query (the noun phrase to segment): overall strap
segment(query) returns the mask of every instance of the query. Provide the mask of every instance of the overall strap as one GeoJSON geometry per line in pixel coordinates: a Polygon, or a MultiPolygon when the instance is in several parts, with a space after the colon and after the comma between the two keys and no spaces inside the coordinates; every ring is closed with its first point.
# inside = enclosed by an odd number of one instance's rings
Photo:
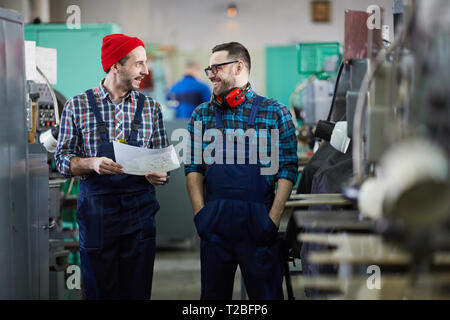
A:
{"type": "Polygon", "coordinates": [[[89,105],[91,108],[95,116],[96,120],[98,124],[98,131],[100,135],[101,141],[103,143],[109,143],[108,134],[107,136],[106,128],[106,124],[103,120],[99,110],[97,102],[92,89],[88,89],[86,93],[88,100],[89,105]]]}
{"type": "Polygon", "coordinates": [[[146,98],[144,94],[140,93],[137,94],[139,94],[138,99],[136,112],[134,116],[134,119],[131,125],[131,131],[130,136],[128,142],[131,145],[137,145],[137,137],[138,131],[141,125],[142,119],[142,113],[145,103],[146,98]]]}
{"type": "MultiPolygon", "coordinates": [[[[256,116],[258,112],[258,109],[261,104],[263,100],[263,97],[256,95],[253,101],[252,107],[248,122],[248,127],[254,127],[256,116]]],[[[214,128],[218,129],[222,129],[223,127],[222,113],[220,109],[216,107],[215,107],[216,127],[214,128]]]]}
{"type": "Polygon", "coordinates": [[[218,109],[220,108],[215,107],[216,126],[215,128],[217,129],[221,129],[223,128],[222,113],[222,111],[218,109]]]}
{"type": "Polygon", "coordinates": [[[256,95],[253,100],[253,103],[248,123],[248,127],[253,128],[255,124],[256,114],[257,116],[259,106],[260,106],[263,100],[263,97],[256,95]]]}

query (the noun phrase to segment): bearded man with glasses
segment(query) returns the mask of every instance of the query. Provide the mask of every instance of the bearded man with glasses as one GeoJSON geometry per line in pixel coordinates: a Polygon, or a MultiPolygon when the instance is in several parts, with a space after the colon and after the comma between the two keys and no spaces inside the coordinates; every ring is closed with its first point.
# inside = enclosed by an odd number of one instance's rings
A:
{"type": "MultiPolygon", "coordinates": [[[[232,298],[234,277],[237,266],[239,265],[249,298],[258,300],[267,299],[283,299],[282,285],[283,267],[278,230],[281,214],[297,178],[297,144],[294,125],[288,109],[278,101],[259,96],[253,91],[249,82],[251,63],[249,52],[242,44],[234,42],[217,45],[213,48],[209,66],[204,71],[213,85],[213,94],[210,101],[199,105],[193,112],[188,128],[191,135],[191,149],[190,164],[185,164],[185,173],[187,177],[187,187],[194,211],[194,221],[201,240],[201,299],[225,300],[232,298]],[[253,129],[259,139],[261,131],[270,132],[266,138],[271,141],[270,136],[274,129],[278,136],[276,148],[272,148],[272,143],[266,147],[268,153],[277,153],[278,166],[275,174],[264,174],[262,168],[268,166],[259,159],[253,163],[249,158],[250,147],[244,137],[245,143],[242,161],[230,161],[215,157],[216,163],[206,162],[204,158],[199,161],[195,156],[200,150],[202,155],[207,145],[204,138],[200,144],[195,137],[201,130],[202,136],[208,129],[218,129],[222,132],[253,129]]],[[[222,143],[216,143],[216,153],[220,148],[222,155],[229,148],[237,149],[237,144],[229,145],[225,136],[222,143]]]]}

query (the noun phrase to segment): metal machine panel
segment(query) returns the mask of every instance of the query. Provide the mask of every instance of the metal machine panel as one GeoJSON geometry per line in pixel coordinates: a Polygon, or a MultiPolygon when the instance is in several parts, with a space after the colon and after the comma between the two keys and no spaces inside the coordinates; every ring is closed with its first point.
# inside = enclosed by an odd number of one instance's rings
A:
{"type": "Polygon", "coordinates": [[[381,33],[381,29],[377,29],[369,30],[367,27],[367,22],[369,15],[367,12],[363,11],[345,10],[345,39],[344,59],[347,61],[354,59],[374,58],[382,47],[381,33]]]}
{"type": "Polygon", "coordinates": [[[353,59],[350,64],[351,68],[350,78],[350,82],[351,90],[357,92],[359,91],[364,77],[367,72],[369,63],[369,59],[353,59]]]}
{"type": "Polygon", "coordinates": [[[0,231],[0,299],[27,299],[32,298],[30,290],[29,258],[28,216],[29,208],[28,204],[27,163],[27,152],[25,102],[24,38],[23,18],[20,14],[0,8],[0,113],[0,231]]]}
{"type": "Polygon", "coordinates": [[[347,127],[347,131],[348,137],[352,138],[353,134],[353,126],[354,114],[356,107],[358,97],[359,93],[357,92],[352,91],[348,91],[346,97],[346,111],[347,127]]]}
{"type": "Polygon", "coordinates": [[[309,125],[310,124],[315,124],[316,122],[314,110],[314,92],[313,83],[310,83],[303,89],[302,104],[305,114],[304,118],[304,122],[309,125]]]}
{"type": "Polygon", "coordinates": [[[316,79],[305,87],[302,99],[302,103],[305,113],[305,117],[304,122],[308,125],[314,125],[320,120],[326,120],[328,115],[331,103],[332,98],[330,94],[330,85],[329,81],[325,80],[320,80],[316,79]]]}
{"type": "Polygon", "coordinates": [[[366,11],[361,11],[345,10],[345,40],[344,59],[347,61],[354,59],[363,59],[368,57],[368,49],[367,45],[368,35],[368,29],[366,25],[369,15],[366,11]]]}
{"type": "Polygon", "coordinates": [[[45,131],[55,126],[55,120],[56,122],[55,115],[54,104],[48,86],[45,84],[35,84],[36,88],[39,93],[39,97],[37,105],[37,119],[36,130],[39,132],[45,131]]]}
{"type": "Polygon", "coordinates": [[[372,101],[367,111],[367,137],[366,152],[368,161],[375,162],[379,161],[384,152],[388,147],[390,143],[389,135],[393,133],[389,122],[392,117],[392,113],[389,106],[391,102],[392,93],[396,85],[389,81],[392,77],[392,65],[386,62],[376,70],[374,77],[374,88],[372,97],[372,101]]]}
{"type": "Polygon", "coordinates": [[[353,119],[360,88],[364,77],[367,72],[369,61],[368,59],[352,59],[348,65],[350,78],[350,86],[346,94],[346,109],[347,129],[348,135],[351,139],[353,132],[353,119]]]}
{"type": "Polygon", "coordinates": [[[319,80],[315,79],[313,83],[314,87],[315,107],[315,113],[316,123],[322,119],[327,119],[331,103],[332,98],[330,90],[330,82],[323,80],[319,80]]]}
{"type": "Polygon", "coordinates": [[[49,226],[49,168],[47,163],[48,157],[46,149],[40,144],[29,144],[29,156],[28,160],[29,164],[30,218],[29,230],[30,234],[31,258],[30,262],[31,274],[32,297],[35,299],[48,299],[49,295],[49,226]]]}

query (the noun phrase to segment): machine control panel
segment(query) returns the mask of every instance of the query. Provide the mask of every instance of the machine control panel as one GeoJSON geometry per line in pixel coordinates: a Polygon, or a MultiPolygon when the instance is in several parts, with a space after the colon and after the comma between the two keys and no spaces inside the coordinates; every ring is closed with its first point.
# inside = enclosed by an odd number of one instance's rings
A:
{"type": "Polygon", "coordinates": [[[41,132],[47,130],[51,128],[55,125],[55,112],[54,105],[48,86],[44,84],[37,84],[37,90],[40,96],[39,97],[37,107],[37,131],[41,132]]]}

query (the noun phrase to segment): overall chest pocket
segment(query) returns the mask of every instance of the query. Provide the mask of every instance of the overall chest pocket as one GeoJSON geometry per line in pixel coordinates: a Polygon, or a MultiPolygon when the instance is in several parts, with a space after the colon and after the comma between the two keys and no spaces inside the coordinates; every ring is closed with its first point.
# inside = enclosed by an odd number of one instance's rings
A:
{"type": "Polygon", "coordinates": [[[85,127],[81,129],[82,145],[82,149],[84,154],[89,157],[94,157],[96,156],[96,152],[100,143],[100,134],[98,130],[98,126],[96,125],[91,125],[85,127]]]}
{"type": "Polygon", "coordinates": [[[141,147],[150,148],[151,144],[151,138],[153,131],[150,123],[142,123],[138,131],[137,140],[138,146],[141,147]]]}

